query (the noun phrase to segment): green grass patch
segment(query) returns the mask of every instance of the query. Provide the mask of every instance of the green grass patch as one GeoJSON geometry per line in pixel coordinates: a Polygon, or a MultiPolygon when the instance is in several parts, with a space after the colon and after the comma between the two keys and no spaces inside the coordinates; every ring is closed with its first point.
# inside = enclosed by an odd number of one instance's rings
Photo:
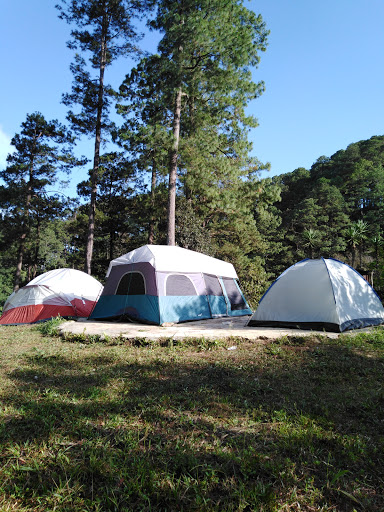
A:
{"type": "Polygon", "coordinates": [[[267,511],[378,512],[384,510],[384,434],[384,363],[380,331],[342,336],[335,340],[309,337],[250,342],[242,339],[212,340],[200,339],[180,341],[164,339],[158,341],[60,338],[49,328],[45,335],[34,327],[20,326],[0,328],[1,365],[0,370],[0,510],[39,511],[267,511]]]}
{"type": "Polygon", "coordinates": [[[366,350],[372,348],[379,350],[384,350],[384,326],[379,326],[367,332],[365,331],[357,331],[346,334],[339,338],[341,342],[350,346],[360,347],[366,350]]]}
{"type": "Polygon", "coordinates": [[[58,316],[49,320],[39,323],[35,325],[35,329],[42,333],[43,335],[50,336],[58,335],[59,333],[59,329],[60,325],[62,325],[65,320],[59,315],[58,316]]]}

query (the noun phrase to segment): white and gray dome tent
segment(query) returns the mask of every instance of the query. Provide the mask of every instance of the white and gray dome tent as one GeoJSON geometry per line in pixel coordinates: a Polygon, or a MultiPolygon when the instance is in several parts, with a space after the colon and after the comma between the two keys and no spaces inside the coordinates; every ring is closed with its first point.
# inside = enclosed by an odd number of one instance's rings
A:
{"type": "Polygon", "coordinates": [[[384,309],[377,294],[367,281],[353,268],[335,259],[306,259],[290,267],[281,274],[266,292],[260,301],[258,308],[252,316],[248,324],[250,326],[287,327],[306,329],[316,329],[337,332],[380,324],[384,323],[384,309]]]}

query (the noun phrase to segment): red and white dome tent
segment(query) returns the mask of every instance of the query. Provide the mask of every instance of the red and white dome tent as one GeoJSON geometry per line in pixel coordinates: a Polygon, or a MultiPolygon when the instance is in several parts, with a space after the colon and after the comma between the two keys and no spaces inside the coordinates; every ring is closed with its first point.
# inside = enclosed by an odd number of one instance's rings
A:
{"type": "Polygon", "coordinates": [[[63,317],[85,317],[89,316],[103,289],[102,285],[96,279],[81,271],[73,269],[56,269],[47,272],[35,278],[26,285],[10,295],[5,303],[0,321],[2,325],[33,323],[55,317],[59,315],[63,317]]]}

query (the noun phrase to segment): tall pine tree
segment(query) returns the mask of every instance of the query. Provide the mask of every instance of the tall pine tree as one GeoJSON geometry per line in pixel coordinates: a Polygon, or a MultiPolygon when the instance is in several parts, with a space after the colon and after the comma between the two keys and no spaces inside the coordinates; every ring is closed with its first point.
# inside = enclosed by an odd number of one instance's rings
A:
{"type": "Polygon", "coordinates": [[[95,225],[95,215],[100,162],[100,149],[103,143],[109,136],[111,125],[109,118],[109,108],[113,89],[105,83],[105,71],[118,57],[136,54],[137,33],[132,23],[132,19],[137,16],[147,2],[130,0],[62,0],[58,7],[61,18],[77,28],[71,32],[72,38],[68,45],[70,49],[78,50],[84,54],[89,55],[89,60],[94,73],[90,73],[87,68],[85,59],[82,55],[76,54],[74,63],[71,67],[74,78],[72,93],[63,95],[63,103],[70,107],[79,106],[81,111],[69,110],[68,117],[74,130],[79,134],[83,134],[94,137],[95,142],[94,147],[93,166],[91,174],[91,196],[88,219],[88,228],[85,263],[85,271],[90,275],[93,250],[95,225]]]}
{"type": "Polygon", "coordinates": [[[210,170],[214,177],[209,176],[205,183],[211,191],[220,184],[225,186],[241,169],[244,162],[245,152],[240,156],[240,147],[246,151],[245,128],[256,125],[256,120],[245,115],[245,106],[263,91],[264,84],[253,82],[250,67],[256,67],[259,61],[259,52],[265,50],[267,33],[261,17],[249,10],[239,0],[201,0],[197,1],[189,0],[176,1],[160,0],[157,16],[151,25],[164,34],[159,46],[160,55],[167,62],[168,84],[171,102],[170,106],[172,123],[173,144],[170,152],[169,173],[168,230],[168,244],[175,245],[175,202],[178,164],[182,168],[183,160],[182,150],[184,146],[186,177],[183,181],[188,190],[192,182],[197,183],[195,176],[200,173],[198,182],[203,184],[202,175],[208,175],[210,170]],[[222,168],[217,160],[219,155],[228,156],[225,177],[217,177],[218,170],[222,168]],[[191,172],[191,159],[186,156],[197,149],[202,160],[196,169],[196,153],[193,159],[195,170],[191,172]]]}
{"type": "Polygon", "coordinates": [[[242,192],[242,179],[254,175],[259,167],[258,162],[248,159],[250,145],[247,140],[247,130],[258,123],[244,112],[248,103],[262,93],[264,86],[262,82],[254,83],[250,69],[259,63],[259,52],[265,50],[267,31],[261,17],[244,7],[242,1],[230,0],[223,2],[219,0],[159,0],[156,18],[149,25],[164,34],[159,44],[157,55],[141,63],[140,72],[129,78],[136,80],[136,87],[146,91],[152,88],[154,92],[142,108],[151,109],[154,97],[164,125],[170,133],[168,173],[169,174],[167,240],[169,245],[175,245],[176,194],[178,179],[186,197],[199,203],[202,199],[213,210],[220,201],[226,211],[237,209],[233,198],[242,192]]]}
{"type": "Polygon", "coordinates": [[[15,151],[7,157],[7,166],[5,170],[0,172],[0,177],[6,184],[0,187],[0,200],[3,211],[7,216],[12,218],[15,229],[14,236],[18,241],[16,269],[14,283],[14,290],[19,289],[22,273],[23,263],[27,242],[31,233],[32,225],[37,226],[37,241],[42,216],[50,218],[60,215],[62,202],[57,196],[48,197],[47,188],[57,180],[59,171],[68,170],[79,162],[75,160],[71,153],[73,139],[67,129],[56,120],[46,121],[43,115],[39,113],[27,115],[26,121],[22,123],[22,131],[13,137],[11,144],[15,147],[15,151]]]}

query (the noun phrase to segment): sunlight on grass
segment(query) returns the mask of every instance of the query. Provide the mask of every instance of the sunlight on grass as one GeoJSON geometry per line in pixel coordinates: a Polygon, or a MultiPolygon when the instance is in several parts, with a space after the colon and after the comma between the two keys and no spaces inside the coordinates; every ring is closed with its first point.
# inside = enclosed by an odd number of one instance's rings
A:
{"type": "Polygon", "coordinates": [[[51,326],[44,337],[39,329],[24,326],[0,329],[0,346],[3,356],[0,372],[1,407],[0,412],[0,510],[33,511],[115,511],[120,510],[265,511],[276,512],[298,510],[333,512],[341,510],[378,512],[384,509],[383,459],[384,440],[382,430],[384,397],[382,383],[384,365],[380,331],[340,337],[337,341],[324,338],[284,338],[272,341],[221,340],[214,343],[203,339],[172,343],[167,340],[151,343],[118,340],[74,341],[53,336],[51,326]],[[227,351],[235,343],[237,351],[227,351]]]}

